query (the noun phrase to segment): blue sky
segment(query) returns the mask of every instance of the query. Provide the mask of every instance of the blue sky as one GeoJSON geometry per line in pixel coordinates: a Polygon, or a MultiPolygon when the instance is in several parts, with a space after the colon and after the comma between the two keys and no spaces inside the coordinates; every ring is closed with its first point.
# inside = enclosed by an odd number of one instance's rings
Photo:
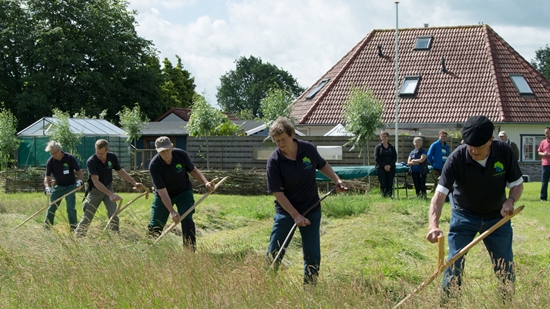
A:
{"type": "MultiPolygon", "coordinates": [[[[162,57],[176,63],[176,54],[182,58],[183,65],[195,78],[197,92],[206,91],[208,102],[217,107],[215,96],[221,75],[235,68],[234,61],[242,56],[254,56],[273,64],[293,75],[303,87],[307,88],[332,66],[373,29],[394,29],[396,25],[396,1],[382,0],[269,0],[129,0],[129,8],[137,10],[138,35],[152,41],[162,57]]],[[[399,28],[422,27],[424,23],[434,26],[476,25],[481,22],[490,26],[529,62],[534,58],[536,50],[550,44],[550,8],[545,0],[401,0],[398,6],[399,28]]]]}

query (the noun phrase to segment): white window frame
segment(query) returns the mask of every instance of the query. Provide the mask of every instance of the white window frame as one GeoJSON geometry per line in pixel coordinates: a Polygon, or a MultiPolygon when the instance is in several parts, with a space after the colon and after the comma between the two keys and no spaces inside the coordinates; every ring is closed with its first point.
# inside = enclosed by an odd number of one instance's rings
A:
{"type": "Polygon", "coordinates": [[[541,157],[538,154],[538,148],[541,141],[545,139],[545,135],[521,135],[521,141],[520,156],[522,162],[532,162],[541,161],[541,157]]]}

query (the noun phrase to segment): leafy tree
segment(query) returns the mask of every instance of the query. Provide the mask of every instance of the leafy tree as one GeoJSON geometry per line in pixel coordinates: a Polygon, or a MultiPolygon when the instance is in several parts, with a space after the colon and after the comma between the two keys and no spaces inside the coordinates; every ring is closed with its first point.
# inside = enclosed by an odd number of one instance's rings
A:
{"type": "Polygon", "coordinates": [[[7,169],[9,165],[10,161],[12,161],[11,156],[18,148],[21,141],[16,135],[17,131],[16,128],[17,124],[17,120],[11,112],[4,107],[2,102],[0,105],[0,170],[7,169]]]}
{"type": "Polygon", "coordinates": [[[122,111],[118,112],[117,114],[120,118],[120,124],[128,136],[126,142],[130,143],[135,146],[136,141],[141,137],[141,132],[144,127],[149,121],[149,119],[141,113],[140,106],[136,103],[133,109],[129,109],[128,107],[124,107],[122,111]]]}
{"type": "Polygon", "coordinates": [[[195,93],[195,88],[194,79],[189,72],[183,68],[182,62],[180,57],[176,55],[178,61],[176,67],[174,68],[171,62],[166,58],[164,59],[163,64],[164,66],[162,70],[163,76],[163,82],[161,86],[161,95],[162,103],[166,109],[173,107],[177,107],[186,108],[191,107],[195,93]]]}
{"type": "Polygon", "coordinates": [[[247,109],[243,109],[242,111],[241,109],[237,115],[238,118],[242,120],[255,120],[257,119],[254,115],[251,110],[247,109]]]}
{"type": "Polygon", "coordinates": [[[291,105],[295,99],[294,94],[288,89],[282,89],[277,86],[279,85],[275,85],[269,89],[265,98],[261,100],[261,105],[260,109],[263,116],[262,121],[268,126],[280,116],[285,117],[289,119],[294,122],[294,119],[290,116],[291,112],[291,105]]]}
{"type": "Polygon", "coordinates": [[[106,113],[107,115],[107,110],[103,110],[99,115],[87,115],[85,110],[83,109],[81,109],[81,110],[73,115],[73,118],[78,118],[97,119],[105,119],[106,113]]]}
{"type": "Polygon", "coordinates": [[[149,122],[149,119],[141,113],[139,105],[136,103],[133,109],[130,109],[124,106],[123,110],[116,114],[120,117],[120,124],[128,136],[127,142],[131,143],[133,146],[132,153],[134,157],[134,162],[136,162],[135,157],[136,142],[141,136],[141,132],[146,124],[149,122]]]}
{"type": "Polygon", "coordinates": [[[531,63],[546,79],[550,80],[550,49],[549,45],[546,45],[546,47],[540,49],[535,52],[535,59],[532,60],[531,63]]]}
{"type": "Polygon", "coordinates": [[[385,127],[382,118],[384,110],[383,106],[379,100],[374,95],[370,89],[364,91],[356,87],[352,87],[351,92],[348,98],[344,103],[343,107],[346,130],[353,135],[345,145],[352,144],[350,151],[356,147],[360,148],[359,157],[361,156],[364,148],[368,145],[368,141],[375,136],[375,130],[385,127]]]}
{"type": "Polygon", "coordinates": [[[240,131],[242,134],[242,129],[230,121],[227,116],[217,109],[210,106],[210,104],[204,99],[205,95],[195,97],[192,112],[190,116],[189,121],[186,126],[186,128],[190,136],[203,136],[206,140],[206,153],[207,169],[209,169],[208,140],[208,136],[212,136],[227,135],[225,136],[238,135],[240,131]]]}
{"type": "Polygon", "coordinates": [[[97,115],[103,110],[107,110],[106,120],[115,120],[117,112],[125,106],[132,107],[137,101],[149,117],[156,117],[165,111],[159,103],[162,78],[159,61],[151,41],[139,37],[135,30],[135,12],[128,9],[128,2],[124,0],[53,0],[49,1],[3,0],[0,5],[0,56],[2,63],[0,70],[0,98],[19,120],[20,128],[24,127],[44,116],[48,116],[54,108],[73,114],[83,108],[93,115],[97,115]]]}
{"type": "Polygon", "coordinates": [[[71,153],[77,160],[81,161],[82,158],[78,151],[78,147],[81,143],[81,139],[84,133],[80,132],[72,132],[70,126],[69,122],[70,116],[68,112],[64,112],[58,109],[53,109],[53,117],[56,118],[56,122],[47,130],[47,135],[53,140],[59,142],[62,146],[64,151],[71,153]]]}
{"type": "Polygon", "coordinates": [[[237,69],[228,71],[220,79],[220,85],[217,89],[218,91],[216,95],[218,103],[224,111],[236,114],[245,109],[252,111],[253,115],[262,118],[263,115],[260,109],[261,101],[266,95],[270,87],[276,84],[282,89],[288,89],[296,96],[305,91],[298,83],[291,74],[270,63],[263,63],[261,59],[251,56],[248,58],[242,57],[235,61],[237,69]]]}

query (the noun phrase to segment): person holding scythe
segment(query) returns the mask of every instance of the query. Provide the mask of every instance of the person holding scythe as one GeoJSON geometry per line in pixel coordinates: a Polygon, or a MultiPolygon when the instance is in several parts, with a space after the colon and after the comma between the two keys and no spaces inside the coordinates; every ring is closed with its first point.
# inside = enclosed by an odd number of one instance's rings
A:
{"type": "MultiPolygon", "coordinates": [[[[462,129],[463,144],[450,154],[444,166],[434,195],[431,201],[429,213],[429,231],[426,238],[434,244],[442,233],[439,227],[439,220],[445,199],[454,184],[454,191],[451,197],[451,217],[448,237],[449,251],[449,260],[473,240],[477,233],[483,233],[504,217],[513,213],[515,203],[520,199],[523,189],[522,173],[512,148],[499,141],[493,141],[494,124],[486,116],[473,116],[467,120],[462,129]],[[506,188],[509,188],[509,193],[506,197],[506,188]]],[[[513,232],[511,222],[507,222],[483,239],[493,265],[493,269],[499,280],[499,289],[505,301],[512,298],[515,276],[512,245],[513,232]]],[[[463,255],[443,273],[441,300],[446,303],[452,295],[453,289],[459,292],[465,260],[463,255]]]]}
{"type": "MultiPolygon", "coordinates": [[[[83,172],[76,160],[70,153],[63,152],[60,142],[50,140],[46,146],[45,151],[50,153],[51,156],[46,163],[46,170],[44,178],[45,194],[49,195],[50,204],[64,195],[73,191],[78,187],[82,187],[83,172]],[[51,178],[52,174],[55,180],[55,185],[51,186],[51,178]],[[75,171],[77,179],[75,181],[75,171]]],[[[75,209],[76,200],[75,191],[65,197],[67,214],[70,226],[73,231],[77,227],[78,221],[76,207],[75,209]]],[[[55,214],[61,201],[51,204],[47,211],[44,223],[47,229],[54,224],[54,220],[55,214]]]]}
{"type": "MultiPolygon", "coordinates": [[[[104,139],[98,139],[95,144],[95,154],[89,157],[86,163],[89,175],[87,193],[83,205],[83,215],[75,231],[77,237],[85,236],[88,228],[94,217],[98,207],[102,201],[105,205],[109,219],[115,214],[117,209],[116,201],[121,200],[120,196],[114,193],[112,182],[112,171],[115,170],[121,178],[132,184],[135,189],[146,188],[143,184],[135,181],[120,165],[117,156],[113,153],[109,151],[109,142],[104,139]]],[[[119,219],[116,215],[112,221],[110,229],[114,231],[119,231],[119,219]]]]}
{"type": "MultiPolygon", "coordinates": [[[[149,169],[155,189],[155,194],[151,208],[151,215],[148,229],[151,236],[156,237],[160,236],[169,216],[170,216],[175,223],[179,222],[180,216],[193,206],[194,200],[192,185],[189,175],[193,176],[199,182],[204,183],[205,187],[209,190],[213,189],[213,184],[208,181],[199,169],[196,168],[186,152],[180,148],[175,148],[169,138],[165,136],[161,136],[155,140],[155,145],[157,153],[150,162],[149,169]],[[174,203],[177,207],[177,211],[173,208],[174,203]]],[[[194,210],[181,221],[183,240],[183,244],[195,250],[196,246],[196,235],[195,224],[192,217],[194,210]]]]}
{"type": "Polygon", "coordinates": [[[337,191],[343,191],[347,189],[342,181],[333,170],[331,166],[321,157],[314,145],[308,142],[295,139],[295,129],[290,120],[284,117],[280,117],[274,121],[269,130],[269,135],[277,147],[267,160],[266,172],[268,192],[273,194],[275,198],[275,212],[274,221],[267,253],[268,259],[275,259],[281,249],[280,259],[275,262],[277,267],[282,259],[285,248],[280,248],[295,223],[299,229],[302,239],[302,247],[304,262],[304,284],[315,283],[318,276],[321,258],[320,245],[320,234],[321,208],[320,204],[305,215],[303,215],[306,210],[320,201],[316,180],[316,170],[320,171],[335,183],[337,191]]]}

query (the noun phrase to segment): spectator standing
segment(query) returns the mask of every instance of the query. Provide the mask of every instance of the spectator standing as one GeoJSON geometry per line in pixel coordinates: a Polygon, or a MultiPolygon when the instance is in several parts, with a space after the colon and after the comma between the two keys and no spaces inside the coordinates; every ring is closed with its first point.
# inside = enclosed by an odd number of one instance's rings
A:
{"type": "MultiPolygon", "coordinates": [[[[158,237],[162,232],[170,215],[174,222],[178,222],[180,218],[187,210],[193,206],[194,200],[192,185],[189,175],[193,176],[196,180],[204,184],[208,190],[212,190],[213,186],[205,177],[194,165],[186,152],[182,149],[174,148],[172,143],[169,138],[165,136],[161,136],[155,140],[155,146],[157,153],[152,159],[149,165],[149,169],[155,189],[155,195],[152,204],[150,221],[148,227],[150,234],[154,237],[158,237]],[[177,212],[173,207],[174,203],[177,207],[177,212]]],[[[196,246],[196,231],[195,224],[192,217],[194,210],[181,221],[183,240],[183,244],[195,250],[196,246]]]]}
{"type": "Polygon", "coordinates": [[[501,141],[507,144],[511,147],[513,151],[516,156],[516,159],[519,160],[520,156],[519,158],[520,152],[519,154],[519,149],[516,143],[507,138],[507,133],[504,131],[500,131],[498,136],[501,141]]]}
{"type": "Polygon", "coordinates": [[[383,130],[380,134],[381,143],[375,146],[374,151],[375,167],[380,185],[380,188],[382,196],[393,198],[393,185],[396,167],[395,164],[397,160],[397,154],[394,146],[389,143],[389,133],[383,130]]]}
{"type": "Polygon", "coordinates": [[[542,176],[541,180],[542,182],[540,194],[540,201],[547,201],[548,197],[548,184],[550,177],[550,127],[546,127],[544,132],[546,137],[540,144],[538,148],[538,153],[541,157],[542,165],[542,176]]]}
{"type": "Polygon", "coordinates": [[[426,177],[429,171],[427,160],[427,152],[422,147],[423,139],[420,137],[415,137],[413,141],[415,149],[410,152],[407,163],[410,167],[411,176],[412,176],[416,192],[416,196],[418,197],[427,198],[426,187],[426,177]]]}
{"type": "MultiPolygon", "coordinates": [[[[45,194],[49,195],[50,203],[58,199],[78,187],[82,186],[83,173],[75,158],[70,154],[62,151],[62,145],[54,140],[48,142],[45,151],[50,153],[51,156],[46,163],[46,170],[44,180],[45,194]],[[52,174],[55,180],[55,185],[50,187],[52,174]],[[75,171],[77,179],[75,181],[75,171]]],[[[77,212],[75,206],[76,202],[75,191],[65,197],[67,214],[70,226],[73,232],[77,225],[77,212]]],[[[54,218],[61,201],[56,202],[58,203],[51,204],[47,211],[44,225],[48,228],[54,224],[54,218]]]]}
{"type": "MultiPolygon", "coordinates": [[[[449,260],[474,239],[477,233],[482,234],[505,216],[514,212],[514,203],[520,199],[523,189],[523,180],[520,168],[511,148],[499,142],[493,142],[494,124],[484,116],[475,116],[468,119],[461,131],[465,144],[458,147],[449,157],[443,169],[435,194],[431,201],[429,213],[429,231],[426,239],[433,243],[437,242],[437,237],[443,234],[439,227],[439,222],[445,198],[454,184],[453,200],[448,238],[449,250],[449,260]],[[506,194],[506,188],[510,188],[508,198],[506,194]]],[[[499,280],[500,293],[507,299],[512,296],[515,277],[512,246],[513,233],[511,222],[510,220],[483,239],[493,265],[493,269],[499,280]]],[[[453,290],[459,291],[465,260],[464,255],[444,271],[442,285],[442,301],[447,300],[453,290]]]]}
{"type": "Polygon", "coordinates": [[[446,141],[448,135],[445,130],[441,130],[438,134],[438,140],[437,140],[431,144],[427,153],[427,159],[433,169],[437,172],[438,176],[440,175],[444,164],[446,162],[447,158],[450,153],[450,148],[446,141]]]}
{"type": "MultiPolygon", "coordinates": [[[[86,163],[89,175],[88,181],[88,187],[86,193],[86,197],[83,203],[83,212],[82,217],[75,232],[76,236],[85,236],[87,230],[93,219],[98,207],[102,201],[105,205],[109,219],[115,214],[117,208],[116,201],[121,199],[118,195],[114,193],[112,182],[112,171],[115,170],[121,178],[127,181],[136,189],[145,188],[141,183],[135,181],[120,165],[117,156],[113,153],[109,151],[109,142],[104,139],[98,139],[95,144],[95,154],[89,157],[86,163]]],[[[110,230],[119,231],[119,220],[116,216],[111,223],[110,230]]]]}

